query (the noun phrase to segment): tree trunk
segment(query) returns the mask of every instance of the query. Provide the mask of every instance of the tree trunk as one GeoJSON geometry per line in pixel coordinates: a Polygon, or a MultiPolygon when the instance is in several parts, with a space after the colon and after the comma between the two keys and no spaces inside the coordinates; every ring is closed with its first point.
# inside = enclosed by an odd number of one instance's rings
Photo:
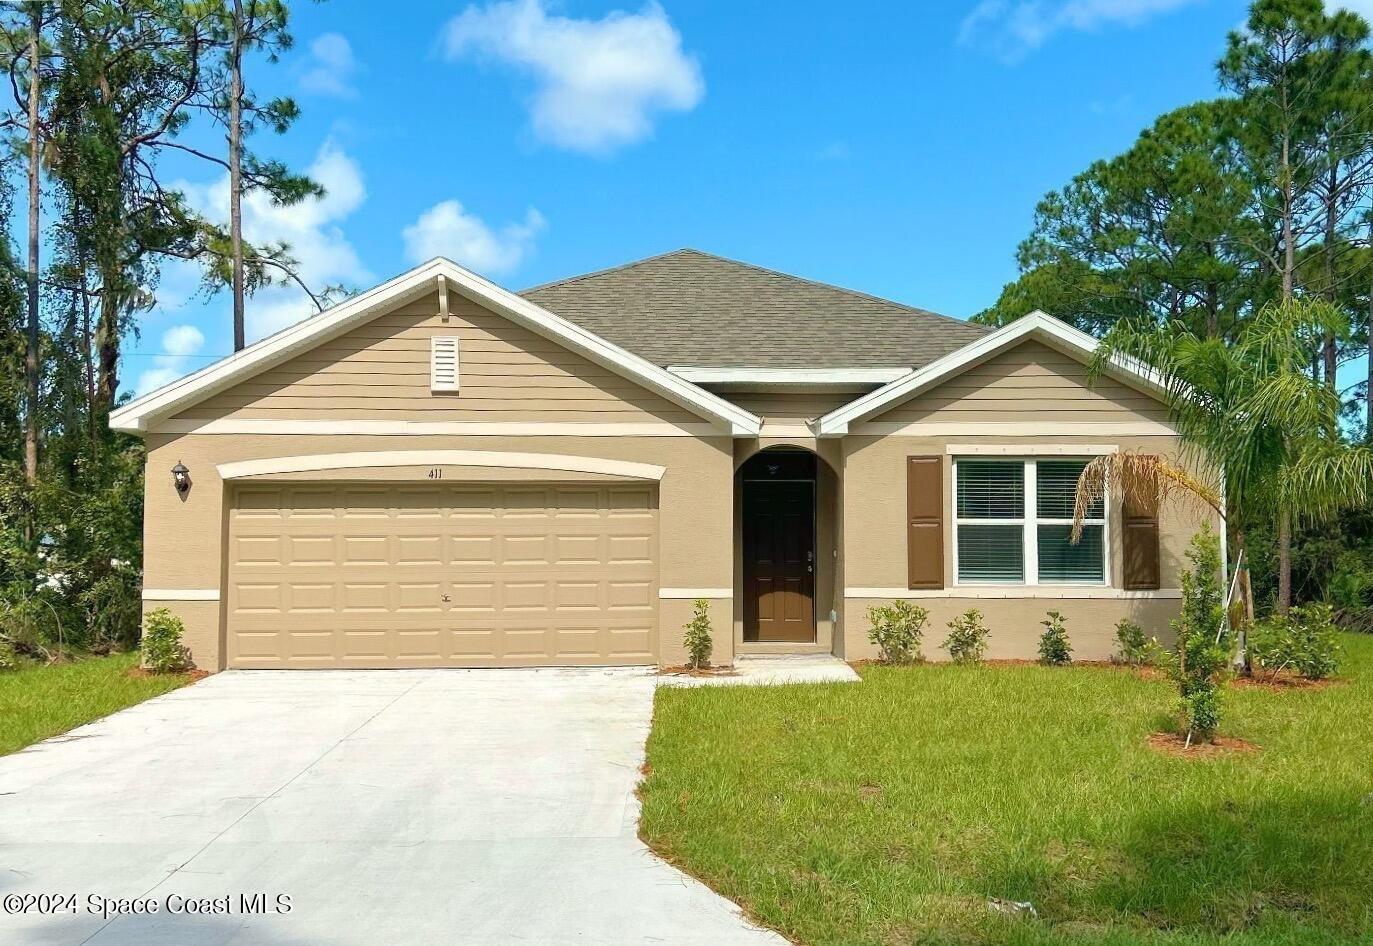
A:
{"type": "Polygon", "coordinates": [[[1292,535],[1292,525],[1290,511],[1283,509],[1278,514],[1278,551],[1279,565],[1277,606],[1279,613],[1285,614],[1290,610],[1292,595],[1292,564],[1291,557],[1292,535]]]}
{"type": "Polygon", "coordinates": [[[246,345],[245,316],[244,262],[242,239],[241,216],[242,59],[243,14],[241,0],[234,0],[233,7],[234,15],[231,55],[229,142],[230,188],[230,236],[231,240],[234,352],[242,350],[246,345]]]}
{"type": "Polygon", "coordinates": [[[1280,178],[1282,201],[1281,225],[1284,254],[1281,278],[1281,289],[1283,302],[1289,301],[1293,297],[1295,258],[1293,211],[1293,186],[1290,162],[1290,136],[1285,132],[1282,139],[1281,149],[1280,178]]]}
{"type": "MultiPolygon", "coordinates": [[[[1373,446],[1373,276],[1370,280],[1366,327],[1367,333],[1367,371],[1365,393],[1366,424],[1365,435],[1365,442],[1373,446]]],[[[1373,247],[1373,218],[1370,218],[1369,230],[1370,234],[1370,247],[1373,247]]],[[[1373,274],[1373,265],[1369,269],[1373,274]]]]}
{"type": "MultiPolygon", "coordinates": [[[[1333,305],[1338,305],[1337,281],[1335,267],[1339,183],[1337,158],[1331,153],[1328,160],[1330,165],[1325,204],[1324,263],[1328,300],[1333,305]]],[[[1322,358],[1326,385],[1333,391],[1337,385],[1337,345],[1334,333],[1327,331],[1322,342],[1322,358]]]]}
{"type": "MultiPolygon", "coordinates": [[[[26,483],[31,490],[37,483],[39,445],[40,387],[39,257],[40,249],[40,159],[41,149],[39,124],[40,86],[40,35],[42,27],[41,6],[36,3],[31,7],[29,61],[30,69],[28,99],[28,255],[26,275],[27,291],[27,339],[25,353],[26,404],[24,465],[26,483]]],[[[36,537],[35,523],[31,511],[24,527],[26,541],[32,542],[36,537]]]]}

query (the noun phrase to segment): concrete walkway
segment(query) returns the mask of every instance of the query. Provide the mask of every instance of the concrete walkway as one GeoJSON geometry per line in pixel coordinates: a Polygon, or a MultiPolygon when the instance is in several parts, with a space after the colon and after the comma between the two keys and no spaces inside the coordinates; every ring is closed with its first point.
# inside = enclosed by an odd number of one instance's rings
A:
{"type": "Polygon", "coordinates": [[[780,936],[748,926],[734,905],[654,857],[636,838],[638,807],[634,794],[650,722],[654,677],[642,671],[593,670],[226,672],[0,760],[0,894],[77,894],[77,913],[0,915],[0,944],[252,944],[258,946],[355,943],[536,944],[782,944],[780,936]],[[91,913],[90,896],[151,900],[160,912],[105,919],[91,913]],[[210,915],[168,914],[168,908],[203,897],[210,915]],[[239,895],[265,894],[266,913],[245,915],[239,895]],[[277,896],[289,897],[290,912],[276,912],[277,896]]]}

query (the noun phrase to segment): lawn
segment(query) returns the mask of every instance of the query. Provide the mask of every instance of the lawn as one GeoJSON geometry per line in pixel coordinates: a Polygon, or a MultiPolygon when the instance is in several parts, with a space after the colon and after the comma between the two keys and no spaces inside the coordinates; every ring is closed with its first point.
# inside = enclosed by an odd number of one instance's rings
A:
{"type": "Polygon", "coordinates": [[[131,675],[139,660],[136,653],[87,658],[68,663],[28,666],[12,672],[0,673],[0,756],[41,740],[53,736],[184,685],[194,678],[188,674],[150,675],[131,675]]]}
{"type": "Polygon", "coordinates": [[[1373,637],[1345,635],[1344,681],[1321,689],[1282,692],[1232,687],[1226,692],[1224,733],[1258,743],[1260,751],[1203,759],[1166,756],[1146,746],[1147,735],[1169,724],[1170,685],[1119,668],[865,667],[862,684],[658,690],[643,796],[642,837],[661,854],[742,905],[756,919],[802,944],[996,943],[1050,946],[1373,943],[1373,637]],[[989,898],[1033,903],[1039,918],[993,912],[989,898]]]}

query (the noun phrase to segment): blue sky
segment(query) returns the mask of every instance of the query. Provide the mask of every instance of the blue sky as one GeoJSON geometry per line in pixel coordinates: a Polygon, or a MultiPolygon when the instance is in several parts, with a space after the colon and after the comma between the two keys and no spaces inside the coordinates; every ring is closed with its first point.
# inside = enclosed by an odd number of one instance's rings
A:
{"type": "MultiPolygon", "coordinates": [[[[1016,274],[1013,250],[1028,230],[1035,201],[1095,159],[1121,151],[1158,113],[1215,93],[1213,64],[1247,7],[1237,0],[943,0],[935,2],[783,2],[528,0],[448,4],[335,0],[292,4],[296,46],[276,64],[252,63],[249,83],[262,94],[293,94],[304,115],[286,136],[257,135],[255,150],[316,174],[329,195],[296,208],[249,207],[249,238],[288,240],[301,260],[307,281],[365,288],[440,252],[513,289],[689,246],[964,317],[988,305],[1016,274]]],[[[143,391],[231,351],[228,299],[193,295],[195,272],[167,267],[158,308],[147,314],[125,370],[126,385],[143,391]]],[[[311,312],[299,292],[270,289],[248,302],[251,339],[311,312]]],[[[167,165],[206,213],[220,212],[227,187],[212,167],[167,165]]],[[[1373,13],[1373,0],[1349,3],[1373,13]]]]}

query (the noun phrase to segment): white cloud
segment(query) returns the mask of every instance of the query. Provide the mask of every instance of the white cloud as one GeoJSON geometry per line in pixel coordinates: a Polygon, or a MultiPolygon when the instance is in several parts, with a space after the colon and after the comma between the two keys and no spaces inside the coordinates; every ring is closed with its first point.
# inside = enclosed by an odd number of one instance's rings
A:
{"type": "Polygon", "coordinates": [[[186,324],[172,327],[165,332],[162,339],[162,352],[154,357],[152,366],[141,373],[135,387],[135,395],[140,396],[179,378],[189,370],[189,360],[203,348],[205,341],[203,333],[193,325],[186,324]]]}
{"type": "MultiPolygon", "coordinates": [[[[340,226],[366,200],[366,189],[359,166],[331,141],[325,141],[306,173],[325,188],[325,195],[288,206],[277,205],[262,191],[249,192],[244,198],[243,230],[246,241],[258,245],[282,241],[289,245],[289,255],[297,261],[300,278],[315,291],[330,284],[367,284],[373,279],[340,226]]],[[[317,312],[307,294],[292,282],[259,289],[247,302],[246,310],[247,332],[250,342],[317,312]]],[[[228,217],[228,175],[208,184],[178,183],[175,188],[183,192],[192,208],[213,221],[224,223],[228,217]]]]}
{"type": "Polygon", "coordinates": [[[543,0],[506,0],[481,7],[471,6],[448,22],[444,31],[444,48],[450,60],[471,56],[510,64],[532,75],[537,84],[530,103],[532,128],[540,139],[569,150],[601,154],[642,140],[652,133],[654,115],[661,111],[689,111],[699,103],[705,91],[698,60],[683,51],[681,37],[660,5],[652,1],[635,14],[615,10],[598,21],[550,15],[543,0]]]}
{"type": "Polygon", "coordinates": [[[544,229],[546,222],[541,214],[533,208],[528,210],[522,223],[509,223],[496,232],[478,217],[466,211],[458,200],[446,200],[435,205],[421,214],[415,223],[403,229],[403,237],[408,258],[416,264],[437,256],[444,256],[480,273],[505,273],[514,270],[531,250],[534,238],[544,229]]]}
{"type": "Polygon", "coordinates": [[[1154,16],[1194,4],[1200,0],[982,0],[961,22],[959,37],[960,44],[987,48],[1004,61],[1015,62],[1041,46],[1053,35],[1065,30],[1089,31],[1110,25],[1134,26],[1154,16]]]}
{"type": "Polygon", "coordinates": [[[342,34],[331,32],[320,35],[311,42],[305,71],[300,75],[299,84],[302,91],[318,95],[351,98],[358,94],[351,81],[358,67],[349,42],[342,34]]]}

